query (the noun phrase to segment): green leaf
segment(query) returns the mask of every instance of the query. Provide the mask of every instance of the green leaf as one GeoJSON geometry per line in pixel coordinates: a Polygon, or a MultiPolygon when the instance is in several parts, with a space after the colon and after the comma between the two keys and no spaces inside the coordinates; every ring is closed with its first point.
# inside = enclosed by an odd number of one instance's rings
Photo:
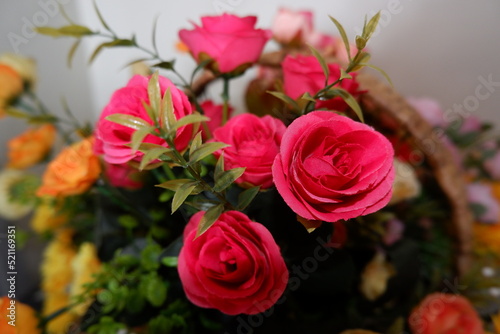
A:
{"type": "Polygon", "coordinates": [[[202,145],[202,135],[201,131],[196,134],[191,143],[189,151],[189,155],[190,155],[197,149],[202,145]]]}
{"type": "Polygon", "coordinates": [[[340,34],[343,41],[344,45],[345,46],[349,61],[351,61],[351,56],[349,40],[345,31],[342,25],[336,19],[331,16],[329,16],[331,20],[336,26],[340,34]]]}
{"type": "Polygon", "coordinates": [[[291,105],[295,110],[300,110],[299,106],[298,105],[295,100],[292,99],[292,98],[285,94],[280,92],[272,91],[268,91],[266,92],[276,97],[286,103],[291,105]]]}
{"type": "Polygon", "coordinates": [[[358,50],[361,50],[365,48],[367,43],[367,39],[361,36],[356,36],[355,40],[356,42],[356,46],[358,50]]]}
{"type": "Polygon", "coordinates": [[[315,98],[311,96],[309,92],[307,92],[303,94],[300,98],[302,100],[303,100],[315,103],[317,101],[314,99],[315,98]]]}
{"type": "Polygon", "coordinates": [[[93,1],[94,9],[95,11],[101,24],[102,24],[105,29],[111,32],[113,32],[112,31],[108,25],[105,21],[97,5],[95,0],[93,1]]]}
{"type": "Polygon", "coordinates": [[[245,172],[246,167],[238,167],[240,168],[236,168],[225,171],[218,177],[213,188],[215,192],[220,192],[224,190],[228,187],[245,172]]]}
{"type": "Polygon", "coordinates": [[[162,106],[160,109],[160,125],[163,129],[170,130],[174,126],[177,121],[175,117],[173,103],[170,88],[168,88],[165,92],[163,97],[162,106]]]}
{"type": "Polygon", "coordinates": [[[368,63],[368,62],[370,58],[371,57],[369,53],[362,51],[356,55],[354,63],[351,64],[352,67],[353,68],[349,70],[353,72],[360,70],[364,65],[362,65],[368,63]]]}
{"type": "Polygon", "coordinates": [[[164,281],[155,273],[151,274],[151,275],[143,277],[144,282],[142,282],[142,288],[145,288],[145,292],[146,298],[153,306],[158,307],[162,305],[165,301],[167,297],[168,286],[168,282],[164,281]]]}
{"type": "Polygon", "coordinates": [[[338,96],[342,98],[353,110],[361,121],[362,122],[364,123],[364,120],[363,113],[360,106],[355,98],[347,91],[339,87],[334,87],[330,88],[329,93],[333,93],[334,96],[338,96]]]}
{"type": "Polygon", "coordinates": [[[162,264],[168,267],[177,267],[178,263],[178,257],[174,256],[169,256],[162,258],[161,263],[162,261],[162,264]]]}
{"type": "Polygon", "coordinates": [[[318,50],[317,50],[313,47],[309,45],[310,46],[308,46],[311,51],[320,64],[323,70],[325,77],[325,86],[327,86],[330,73],[328,66],[325,60],[321,55],[318,50]]]}
{"type": "Polygon", "coordinates": [[[60,37],[64,35],[59,31],[59,29],[58,28],[48,27],[37,27],[36,26],[35,31],[40,34],[49,36],[54,37],[60,37]]]}
{"type": "Polygon", "coordinates": [[[214,174],[214,179],[217,183],[217,181],[225,171],[224,166],[225,166],[224,159],[224,155],[225,154],[221,153],[215,167],[214,174]]]}
{"type": "Polygon", "coordinates": [[[152,45],[154,50],[156,54],[159,54],[156,41],[156,36],[158,20],[159,16],[156,16],[154,20],[153,26],[152,37],[152,45]]]}
{"type": "Polygon", "coordinates": [[[241,211],[245,209],[253,200],[258,193],[260,189],[260,186],[258,186],[247,189],[239,194],[238,198],[238,202],[237,209],[241,211]]]}
{"type": "Polygon", "coordinates": [[[87,35],[92,35],[96,33],[84,26],[78,25],[68,25],[59,28],[59,32],[64,36],[81,37],[87,35]]]}
{"type": "Polygon", "coordinates": [[[143,127],[133,133],[131,140],[131,147],[133,152],[137,151],[145,137],[149,134],[154,134],[155,128],[156,127],[150,126],[146,126],[148,127],[143,127]]]}
{"type": "Polygon", "coordinates": [[[132,229],[138,226],[139,224],[136,218],[130,215],[123,215],[118,217],[118,222],[119,222],[121,226],[125,227],[127,229],[132,229]]]}
{"type": "Polygon", "coordinates": [[[154,148],[147,151],[142,158],[141,163],[140,161],[139,169],[143,171],[144,167],[151,163],[153,161],[159,159],[162,155],[167,153],[172,152],[172,149],[163,147],[161,148],[154,148]]]}
{"type": "Polygon", "coordinates": [[[192,183],[195,181],[192,179],[173,179],[154,186],[170,190],[175,192],[176,191],[183,185],[187,183],[192,183]]]}
{"type": "Polygon", "coordinates": [[[186,183],[180,186],[176,192],[172,200],[172,214],[182,205],[187,198],[191,194],[198,184],[198,181],[193,181],[190,183],[186,183]]]}
{"type": "MultiPolygon", "coordinates": [[[[195,123],[199,123],[209,121],[210,119],[209,117],[201,115],[197,113],[192,114],[184,116],[177,121],[174,126],[171,127],[170,132],[172,132],[176,131],[180,127],[195,123]]],[[[173,136],[176,133],[172,133],[173,136]]]]}
{"type": "Polygon", "coordinates": [[[89,64],[91,64],[104,48],[118,47],[123,46],[132,46],[135,44],[134,41],[126,39],[116,39],[116,40],[109,42],[105,42],[99,45],[94,51],[91,56],[89,60],[89,64]]]}
{"type": "Polygon", "coordinates": [[[168,61],[157,63],[153,65],[152,66],[152,67],[156,67],[165,69],[169,70],[173,70],[175,62],[173,59],[172,61],[168,61]]]}
{"type": "Polygon", "coordinates": [[[373,69],[377,71],[382,75],[383,75],[385,79],[389,82],[389,83],[393,88],[393,83],[388,74],[382,69],[381,68],[371,64],[363,63],[358,64],[361,66],[365,66],[373,69]]]}
{"type": "Polygon", "coordinates": [[[146,121],[138,117],[133,116],[125,114],[121,114],[117,113],[118,114],[113,114],[106,117],[105,119],[118,124],[131,128],[135,130],[139,130],[144,127],[150,127],[151,125],[146,121]]]}
{"type": "Polygon", "coordinates": [[[71,68],[72,65],[72,61],[75,53],[80,44],[81,40],[82,39],[79,39],[75,41],[75,42],[71,47],[68,53],[67,60],[67,64],[68,68],[71,68]]]}
{"type": "Polygon", "coordinates": [[[222,213],[224,208],[224,206],[221,202],[220,204],[214,206],[207,210],[199,223],[195,239],[204,233],[215,223],[222,213]]]}
{"type": "Polygon", "coordinates": [[[189,160],[189,164],[192,164],[202,160],[203,159],[209,155],[214,153],[215,152],[224,148],[230,146],[230,145],[220,142],[209,142],[211,143],[207,143],[203,144],[195,150],[190,155],[189,160]]]}
{"type": "Polygon", "coordinates": [[[153,75],[151,77],[148,83],[148,91],[149,103],[152,108],[153,114],[152,120],[156,119],[156,113],[158,113],[160,109],[162,100],[161,97],[160,84],[159,86],[158,75],[159,77],[158,71],[155,71],[153,75]]]}
{"type": "Polygon", "coordinates": [[[11,107],[8,107],[5,111],[6,114],[12,117],[19,118],[23,118],[27,119],[31,117],[31,116],[32,115],[28,114],[22,110],[11,107]]]}
{"type": "Polygon", "coordinates": [[[351,75],[345,71],[345,70],[341,68],[340,70],[341,74],[340,79],[352,79],[352,75],[351,75]]]}
{"type": "Polygon", "coordinates": [[[204,67],[209,64],[214,60],[210,59],[206,59],[202,61],[201,61],[194,70],[191,76],[190,81],[192,83],[197,72],[204,68],[204,67]]]}
{"type": "Polygon", "coordinates": [[[379,20],[381,15],[381,11],[380,11],[376,14],[375,14],[365,26],[363,30],[363,37],[368,41],[371,37],[375,31],[378,25],[379,20]]]}

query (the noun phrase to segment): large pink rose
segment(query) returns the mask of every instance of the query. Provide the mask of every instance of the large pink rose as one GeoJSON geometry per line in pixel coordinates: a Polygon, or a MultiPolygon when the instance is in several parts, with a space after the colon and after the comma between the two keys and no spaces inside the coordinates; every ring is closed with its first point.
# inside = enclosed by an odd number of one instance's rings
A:
{"type": "MultiPolygon", "coordinates": [[[[119,164],[127,162],[134,159],[137,160],[142,156],[142,152],[133,152],[129,146],[134,129],[106,120],[106,117],[113,114],[124,114],[134,116],[142,119],[153,125],[155,123],[150,118],[143,106],[143,102],[149,103],[149,99],[147,90],[149,78],[144,76],[136,75],[130,79],[126,86],[116,91],[108,104],[104,109],[96,126],[96,143],[95,147],[96,153],[103,154],[106,162],[114,164],[119,164]]],[[[192,113],[192,109],[187,97],[184,93],[180,90],[168,79],[160,76],[159,81],[162,95],[169,87],[171,92],[174,109],[174,113],[177,119],[192,113]]],[[[181,151],[187,147],[192,136],[193,129],[191,125],[180,127],[177,132],[175,142],[176,148],[181,151]]],[[[167,147],[167,143],[159,137],[151,135],[147,135],[143,142],[158,144],[167,147]]]]}
{"type": "Polygon", "coordinates": [[[313,15],[311,11],[294,11],[284,8],[280,8],[273,23],[272,30],[273,36],[279,43],[286,44],[297,44],[301,46],[313,31],[313,15]]]}
{"type": "Polygon", "coordinates": [[[222,14],[224,15],[211,17],[208,16],[202,17],[202,26],[195,25],[194,30],[188,30],[184,29],[179,32],[179,36],[183,43],[187,45],[194,58],[199,62],[203,60],[203,54],[200,58],[200,53],[204,54],[215,61],[215,70],[221,73],[228,73],[233,71],[242,65],[254,64],[259,58],[264,46],[271,36],[270,30],[254,29],[257,18],[254,16],[240,17],[228,14],[222,14]]]}
{"type": "Polygon", "coordinates": [[[300,216],[310,220],[319,220],[331,222],[353,218],[375,212],[385,206],[391,198],[394,175],[393,158],[394,152],[391,144],[383,135],[366,125],[329,111],[314,111],[296,119],[287,129],[283,137],[280,152],[273,165],[273,177],[277,189],[290,208],[300,216]]]}
{"type": "Polygon", "coordinates": [[[230,315],[243,314],[256,314],[264,311],[273,306],[283,293],[287,285],[289,275],[280,251],[271,234],[264,226],[259,223],[253,222],[243,213],[236,211],[229,211],[222,214],[212,227],[199,237],[195,239],[197,227],[204,213],[200,211],[191,218],[184,232],[184,245],[179,255],[178,270],[185,293],[190,301],[200,307],[213,308],[230,315]]]}
{"type": "MultiPolygon", "coordinates": [[[[313,56],[308,56],[298,55],[295,57],[287,55],[282,64],[284,87],[284,92],[293,99],[297,99],[307,92],[313,96],[318,92],[325,87],[325,76],[322,68],[318,60],[313,56]]],[[[332,110],[345,111],[348,106],[339,96],[331,99],[316,102],[316,108],[324,108],[332,110]]],[[[359,90],[359,85],[355,79],[357,73],[351,73],[352,79],[344,79],[341,83],[339,87],[344,89],[356,97],[363,92],[359,90]]],[[[328,63],[329,73],[328,83],[331,84],[340,78],[340,65],[335,63],[328,63]]]]}
{"type": "MultiPolygon", "coordinates": [[[[262,189],[273,187],[272,165],[277,154],[278,154],[281,141],[286,129],[285,125],[279,120],[270,116],[265,116],[261,118],[252,114],[241,114],[231,119],[222,127],[215,130],[213,134],[213,140],[223,142],[232,146],[224,148],[224,154],[225,170],[240,167],[247,167],[244,173],[235,183],[245,186],[249,185],[254,186],[261,185],[262,189]]],[[[215,153],[218,158],[221,152],[219,151],[215,153]]]]}

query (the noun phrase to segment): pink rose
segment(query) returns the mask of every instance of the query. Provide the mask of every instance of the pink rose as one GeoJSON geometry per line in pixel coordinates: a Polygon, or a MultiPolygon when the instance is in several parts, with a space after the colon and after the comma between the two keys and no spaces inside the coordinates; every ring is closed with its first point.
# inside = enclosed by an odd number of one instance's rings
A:
{"type": "Polygon", "coordinates": [[[287,129],[283,137],[280,152],[273,165],[273,177],[277,189],[290,208],[300,216],[310,220],[319,220],[330,222],[349,219],[375,212],[386,205],[391,197],[394,178],[393,149],[391,144],[383,135],[366,125],[329,111],[314,111],[296,119],[287,129]]]}
{"type": "Polygon", "coordinates": [[[480,183],[476,182],[467,185],[468,200],[472,204],[480,205],[484,210],[478,218],[481,222],[488,223],[496,223],[500,221],[500,203],[495,199],[492,188],[490,184],[480,183]]]}
{"type": "Polygon", "coordinates": [[[309,11],[294,11],[284,8],[280,8],[273,23],[272,30],[273,36],[275,40],[282,44],[295,44],[302,45],[312,32],[313,28],[313,14],[309,11]]]}
{"type": "Polygon", "coordinates": [[[106,164],[105,175],[110,184],[115,187],[125,188],[130,190],[134,190],[139,189],[143,186],[143,182],[141,182],[141,173],[137,169],[133,168],[127,164],[106,164]]]}
{"type": "Polygon", "coordinates": [[[224,313],[231,315],[244,314],[256,314],[264,311],[273,306],[283,293],[287,285],[289,275],[280,251],[271,234],[264,226],[259,223],[253,222],[243,213],[236,211],[229,211],[222,214],[216,222],[201,237],[195,238],[197,227],[204,213],[199,211],[190,220],[184,231],[184,245],[179,255],[178,270],[185,293],[191,302],[200,307],[217,309],[224,313]]]}
{"type": "MultiPolygon", "coordinates": [[[[134,129],[106,120],[106,117],[113,114],[125,114],[140,118],[153,125],[155,123],[150,118],[143,106],[142,102],[149,103],[149,99],[147,90],[149,78],[144,76],[136,75],[130,79],[126,86],[116,91],[108,104],[104,109],[96,126],[96,140],[95,151],[100,154],[104,154],[104,160],[109,163],[116,164],[121,164],[133,160],[138,160],[143,154],[140,152],[133,152],[129,146],[134,129]]],[[[159,81],[162,95],[169,87],[171,92],[174,109],[174,113],[177,119],[192,113],[191,106],[186,95],[180,90],[168,79],[160,76],[159,81]]],[[[175,141],[176,148],[181,151],[187,147],[192,136],[193,127],[189,125],[178,129],[175,141]]],[[[168,144],[162,138],[148,134],[142,142],[157,144],[168,148],[168,144]]]]}
{"type": "MultiPolygon", "coordinates": [[[[209,130],[212,135],[217,128],[221,126],[222,121],[223,105],[218,105],[214,104],[212,100],[206,100],[200,104],[201,108],[203,109],[204,115],[210,118],[210,120],[206,122],[209,130]]],[[[201,127],[203,138],[207,138],[207,136],[204,127],[201,127]]],[[[228,108],[229,113],[228,117],[230,117],[233,111],[233,107],[228,108]]]]}
{"type": "Polygon", "coordinates": [[[182,42],[186,44],[196,61],[200,62],[208,57],[215,62],[215,67],[210,67],[217,72],[224,73],[232,72],[241,66],[255,63],[259,58],[266,43],[271,37],[270,31],[261,29],[254,29],[257,18],[254,16],[240,17],[228,14],[222,14],[224,15],[211,17],[208,16],[202,17],[202,26],[197,26],[192,30],[188,30],[184,29],[179,32],[179,36],[182,42]]]}
{"type": "Polygon", "coordinates": [[[435,127],[439,127],[444,128],[449,125],[444,116],[444,112],[441,107],[438,101],[430,98],[422,97],[424,98],[408,97],[407,101],[425,120],[435,127]]]}
{"type": "MultiPolygon", "coordinates": [[[[294,57],[287,55],[282,64],[283,71],[284,93],[296,100],[302,95],[307,92],[313,96],[318,92],[325,87],[325,76],[322,68],[318,60],[313,56],[306,56],[298,55],[294,57]]],[[[325,108],[331,110],[343,111],[347,109],[348,105],[339,96],[331,99],[323,101],[318,101],[315,108],[325,108]]],[[[352,73],[353,79],[344,79],[341,83],[339,87],[344,89],[356,97],[362,92],[358,90],[359,85],[355,79],[357,73],[352,73]]],[[[328,82],[330,84],[340,78],[340,65],[335,63],[330,63],[328,66],[330,72],[328,82]]]]}
{"type": "MultiPolygon", "coordinates": [[[[285,125],[279,120],[270,116],[265,116],[261,118],[252,114],[241,114],[231,119],[222,127],[215,130],[213,134],[213,139],[231,145],[231,146],[224,149],[224,154],[225,170],[240,167],[246,167],[244,174],[236,180],[236,184],[255,186],[260,185],[263,189],[273,187],[272,166],[275,158],[279,151],[281,140],[286,129],[285,125]]],[[[220,151],[215,153],[217,157],[220,156],[220,151]]]]}

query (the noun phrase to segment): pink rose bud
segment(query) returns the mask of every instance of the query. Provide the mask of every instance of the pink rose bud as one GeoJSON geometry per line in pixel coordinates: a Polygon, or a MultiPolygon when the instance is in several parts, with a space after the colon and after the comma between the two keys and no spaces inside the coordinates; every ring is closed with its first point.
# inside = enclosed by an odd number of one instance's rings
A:
{"type": "MultiPolygon", "coordinates": [[[[297,99],[307,92],[313,96],[318,92],[325,87],[325,77],[324,72],[318,60],[313,56],[308,56],[298,55],[294,57],[287,55],[282,64],[283,72],[284,90],[286,94],[294,99],[297,99]]],[[[331,110],[344,111],[349,107],[342,98],[337,97],[330,99],[316,102],[316,108],[325,108],[331,110]]],[[[346,90],[355,97],[359,96],[362,92],[359,89],[359,85],[356,80],[356,72],[352,74],[353,79],[345,79],[341,82],[340,87],[346,90]]],[[[328,83],[331,84],[340,78],[340,65],[335,63],[328,64],[329,74],[328,83]]]]}
{"type": "Polygon", "coordinates": [[[305,43],[306,40],[313,30],[313,14],[309,11],[294,11],[284,8],[280,8],[273,23],[272,30],[273,36],[275,40],[282,44],[291,44],[299,46],[305,43]]]}
{"type": "Polygon", "coordinates": [[[238,211],[229,211],[222,214],[214,224],[201,236],[195,238],[198,225],[205,212],[199,212],[192,216],[184,231],[184,244],[179,255],[178,264],[178,272],[187,298],[194,304],[200,307],[217,309],[222,312],[229,315],[261,313],[272,307],[282,295],[287,285],[289,274],[279,248],[270,232],[261,224],[250,220],[246,215],[238,211]]]}
{"type": "MultiPolygon", "coordinates": [[[[107,116],[115,114],[123,114],[137,117],[153,125],[154,121],[149,116],[143,105],[143,102],[149,104],[148,87],[149,78],[144,76],[136,75],[129,80],[128,85],[116,91],[108,104],[104,109],[97,123],[95,132],[96,142],[94,148],[95,152],[104,155],[104,160],[109,163],[114,164],[120,164],[125,163],[131,160],[139,161],[143,154],[139,151],[133,152],[130,146],[132,134],[136,131],[129,127],[115,123],[106,119],[107,116]]],[[[191,105],[187,97],[183,91],[178,89],[169,79],[160,76],[158,79],[162,95],[169,87],[171,92],[174,110],[174,114],[177,119],[192,113],[191,105]]],[[[181,151],[185,149],[191,140],[193,129],[193,125],[187,125],[178,129],[175,141],[176,148],[181,151]]],[[[155,144],[167,147],[169,147],[165,140],[157,136],[147,135],[142,142],[155,144]]]]}
{"type": "MultiPolygon", "coordinates": [[[[286,128],[284,124],[279,120],[270,116],[265,116],[261,118],[252,114],[242,114],[232,118],[222,127],[215,130],[213,134],[213,140],[222,142],[231,145],[223,150],[225,166],[226,170],[238,167],[247,167],[244,173],[235,183],[245,186],[260,186],[264,189],[269,188],[273,186],[272,165],[275,158],[278,153],[282,138],[286,128]]],[[[222,151],[218,151],[214,153],[218,158],[222,151]]]]}
{"type": "Polygon", "coordinates": [[[394,178],[393,149],[391,143],[380,133],[366,125],[329,111],[314,111],[296,119],[287,129],[283,137],[279,153],[273,165],[273,178],[278,191],[291,209],[297,214],[307,219],[332,222],[354,218],[378,211],[388,203],[391,197],[394,178]]]}
{"type": "Polygon", "coordinates": [[[189,49],[192,55],[198,63],[206,59],[211,59],[214,63],[209,67],[217,73],[229,73],[235,71],[239,74],[258,60],[266,43],[271,38],[271,33],[269,30],[257,29],[254,28],[257,18],[254,16],[240,17],[228,14],[224,14],[220,16],[208,16],[202,17],[202,26],[195,25],[193,30],[184,29],[179,32],[179,36],[181,40],[189,49]]]}

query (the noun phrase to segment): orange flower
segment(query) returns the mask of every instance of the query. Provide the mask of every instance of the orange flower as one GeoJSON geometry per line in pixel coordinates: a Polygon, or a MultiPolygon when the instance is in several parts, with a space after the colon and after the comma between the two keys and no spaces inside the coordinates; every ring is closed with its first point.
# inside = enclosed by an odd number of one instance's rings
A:
{"type": "Polygon", "coordinates": [[[47,154],[51,148],[55,139],[56,130],[54,126],[50,124],[46,124],[33,129],[30,129],[18,136],[10,140],[7,145],[9,150],[8,154],[9,158],[8,168],[21,169],[29,168],[43,159],[47,154]]]}
{"type": "Polygon", "coordinates": [[[29,306],[13,300],[12,301],[7,297],[5,296],[0,298],[0,333],[5,334],[39,334],[40,330],[37,328],[38,324],[38,320],[33,309],[29,306]],[[15,324],[15,327],[12,325],[15,324]]]}
{"type": "Polygon", "coordinates": [[[65,196],[81,194],[88,190],[97,179],[101,171],[99,160],[93,153],[94,137],[89,137],[61,151],[59,155],[49,164],[43,176],[41,187],[37,190],[37,196],[65,196]]]}
{"type": "Polygon", "coordinates": [[[475,223],[473,226],[474,236],[476,251],[479,253],[494,253],[500,256],[500,223],[494,224],[487,224],[475,223]]]}
{"type": "Polygon", "coordinates": [[[23,82],[22,78],[19,73],[15,71],[12,67],[6,65],[0,64],[0,101],[7,101],[15,97],[20,94],[23,90],[23,82]]]}

